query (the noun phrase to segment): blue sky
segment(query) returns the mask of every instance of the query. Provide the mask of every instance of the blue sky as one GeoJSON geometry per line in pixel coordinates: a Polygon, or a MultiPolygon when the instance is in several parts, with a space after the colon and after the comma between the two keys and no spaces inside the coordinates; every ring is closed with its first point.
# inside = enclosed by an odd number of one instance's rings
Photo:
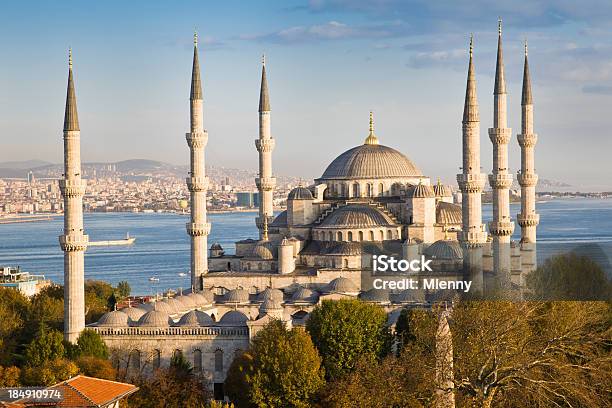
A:
{"type": "MultiPolygon", "coordinates": [[[[73,46],[75,72],[84,161],[114,161],[131,158],[146,158],[186,164],[189,156],[184,134],[188,129],[192,32],[196,27],[200,35],[205,101],[205,125],[209,132],[207,159],[212,164],[255,169],[258,163],[253,141],[257,136],[257,109],[261,54],[266,52],[271,98],[273,136],[278,140],[274,156],[275,173],[316,178],[337,154],[362,142],[367,134],[368,111],[373,110],[380,141],[405,153],[428,175],[452,183],[461,161],[461,114],[464,95],[469,33],[475,34],[475,58],[481,114],[483,171],[491,172],[491,145],[485,130],[491,126],[497,17],[504,20],[504,47],[509,97],[509,123],[515,135],[520,129],[520,85],[522,70],[522,40],[528,38],[535,107],[535,125],[539,138],[535,167],[542,178],[564,181],[583,188],[612,188],[611,140],[612,66],[612,2],[596,0],[473,1],[316,0],[308,1],[11,1],[0,4],[0,161],[34,159],[62,161],[61,131],[67,71],[67,47],[73,46]]],[[[516,171],[521,161],[515,137],[510,150],[510,167],[516,171]]]]}

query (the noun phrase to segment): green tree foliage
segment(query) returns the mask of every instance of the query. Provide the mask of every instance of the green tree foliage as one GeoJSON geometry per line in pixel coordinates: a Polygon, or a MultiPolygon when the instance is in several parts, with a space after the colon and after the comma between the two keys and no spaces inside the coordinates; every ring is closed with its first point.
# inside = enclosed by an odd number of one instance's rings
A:
{"type": "Polygon", "coordinates": [[[251,406],[273,408],[304,408],[313,406],[312,402],[316,394],[325,383],[320,358],[309,336],[301,330],[295,329],[287,330],[281,321],[273,320],[255,336],[248,354],[253,357],[240,357],[230,370],[226,387],[228,394],[235,397],[239,394],[247,392],[251,404],[241,405],[237,403],[245,404],[244,398],[237,398],[235,402],[240,408],[251,406]],[[240,384],[246,384],[247,388],[240,388],[240,384]]]}
{"type": "Polygon", "coordinates": [[[587,256],[581,256],[573,252],[549,258],[536,270],[527,276],[527,286],[532,292],[531,297],[535,300],[599,300],[610,301],[612,293],[612,284],[601,266],[587,256]]]}
{"type": "Polygon", "coordinates": [[[75,363],[69,360],[62,358],[57,358],[57,359],[45,361],[42,365],[36,367],[30,366],[26,366],[22,371],[21,381],[24,385],[35,386],[46,386],[55,384],[73,377],[79,373],[79,369],[75,363]]]}
{"type": "Polygon", "coordinates": [[[231,400],[235,403],[237,408],[250,408],[255,406],[251,401],[249,393],[245,391],[249,389],[249,385],[246,380],[247,374],[252,374],[253,370],[253,356],[248,350],[236,356],[230,365],[224,385],[224,390],[231,400]]]}
{"type": "Polygon", "coordinates": [[[109,283],[95,280],[87,280],[85,283],[85,294],[86,316],[86,322],[89,323],[97,321],[104,313],[113,310],[114,304],[109,308],[109,302],[114,295],[115,290],[109,283]]]}
{"type": "Polygon", "coordinates": [[[59,331],[63,330],[64,313],[63,290],[62,286],[53,285],[44,288],[38,294],[34,295],[31,299],[30,315],[28,317],[27,331],[29,336],[33,336],[39,331],[41,326],[49,327],[59,331]]]}
{"type": "Polygon", "coordinates": [[[4,367],[0,365],[0,387],[15,387],[20,386],[20,381],[21,371],[18,367],[14,366],[4,367]]]}
{"type": "Polygon", "coordinates": [[[77,350],[78,356],[88,356],[95,357],[99,359],[107,359],[109,354],[108,353],[108,349],[106,345],[98,333],[90,329],[86,329],[82,331],[77,340],[77,350]]]}
{"type": "Polygon", "coordinates": [[[27,364],[32,367],[41,367],[50,361],[63,358],[65,351],[63,341],[63,336],[61,332],[41,326],[40,330],[34,339],[27,345],[25,356],[27,364]]]}
{"type": "Polygon", "coordinates": [[[117,285],[117,294],[121,300],[122,299],[127,298],[131,293],[131,288],[128,282],[126,281],[120,281],[117,285]]]}
{"type": "Polygon", "coordinates": [[[387,326],[387,316],[384,310],[378,306],[355,300],[338,300],[336,301],[324,301],[313,310],[307,323],[306,328],[323,359],[326,374],[329,379],[336,379],[352,370],[357,362],[361,358],[369,359],[373,362],[381,358],[389,351],[390,343],[390,338],[387,326]]]}
{"type": "Polygon", "coordinates": [[[178,377],[185,377],[191,375],[193,370],[191,363],[187,360],[182,352],[177,352],[172,355],[170,363],[170,369],[174,371],[174,374],[178,377]]]}
{"type": "Polygon", "coordinates": [[[14,363],[15,354],[18,353],[18,347],[24,336],[24,329],[30,305],[28,299],[19,292],[9,288],[0,287],[0,365],[10,365],[14,363]]]}
{"type": "Polygon", "coordinates": [[[117,376],[117,373],[110,360],[89,356],[83,356],[78,358],[75,362],[80,372],[85,375],[92,377],[110,380],[115,380],[117,376]]]}

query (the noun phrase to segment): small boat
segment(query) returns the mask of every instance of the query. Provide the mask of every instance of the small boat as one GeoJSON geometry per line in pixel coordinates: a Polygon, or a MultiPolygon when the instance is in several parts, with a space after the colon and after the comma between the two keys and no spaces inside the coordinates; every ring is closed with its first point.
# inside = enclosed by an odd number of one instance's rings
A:
{"type": "Polygon", "coordinates": [[[180,277],[185,277],[186,275],[187,274],[182,272],[177,275],[180,277]]]}
{"type": "Polygon", "coordinates": [[[149,281],[152,282],[159,282],[159,278],[158,278],[154,276],[153,276],[149,278],[149,281]]]}
{"type": "Polygon", "coordinates": [[[118,240],[95,241],[89,241],[89,246],[111,246],[130,245],[134,243],[136,239],[135,237],[129,237],[129,231],[126,235],[126,238],[118,240]]]}

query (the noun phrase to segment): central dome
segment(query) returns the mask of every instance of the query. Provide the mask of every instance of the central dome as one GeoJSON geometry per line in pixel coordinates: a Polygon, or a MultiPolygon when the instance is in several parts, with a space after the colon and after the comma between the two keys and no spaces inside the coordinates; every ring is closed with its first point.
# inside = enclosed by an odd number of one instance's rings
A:
{"type": "Polygon", "coordinates": [[[321,177],[321,179],[364,179],[371,178],[375,179],[386,178],[401,178],[421,176],[421,172],[406,156],[394,149],[383,145],[375,144],[364,144],[353,148],[343,153],[331,162],[321,177]]]}

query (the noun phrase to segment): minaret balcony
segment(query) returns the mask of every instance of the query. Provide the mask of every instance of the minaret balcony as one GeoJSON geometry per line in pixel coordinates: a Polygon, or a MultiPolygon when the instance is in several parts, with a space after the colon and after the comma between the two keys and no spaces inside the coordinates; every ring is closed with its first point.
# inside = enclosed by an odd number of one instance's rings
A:
{"type": "Polygon", "coordinates": [[[475,231],[471,232],[461,232],[461,240],[468,248],[472,248],[477,247],[484,245],[487,241],[487,232],[483,231],[475,231]]]}
{"type": "Polygon", "coordinates": [[[514,231],[514,222],[508,221],[493,221],[488,224],[489,226],[489,231],[491,235],[498,236],[511,236],[514,231]]]}
{"type": "Polygon", "coordinates": [[[512,132],[511,128],[489,128],[488,131],[489,137],[492,143],[497,145],[508,144],[511,138],[511,132],[512,132]]]}
{"type": "Polygon", "coordinates": [[[70,198],[75,197],[81,197],[85,194],[86,184],[87,184],[86,180],[80,179],[59,179],[59,185],[62,195],[62,196],[70,198]]]}
{"type": "Polygon", "coordinates": [[[538,138],[537,134],[531,133],[533,134],[518,134],[517,136],[518,142],[521,147],[534,147],[537,142],[538,138]]]}
{"type": "MultiPolygon", "coordinates": [[[[255,182],[258,189],[264,191],[269,191],[273,190],[276,184],[276,179],[275,177],[263,178],[260,177],[255,179],[255,182]]],[[[260,199],[261,201],[261,196],[260,199]]]]}
{"type": "Polygon", "coordinates": [[[532,214],[519,214],[521,213],[517,214],[517,223],[522,227],[533,227],[538,225],[539,223],[540,218],[539,214],[534,213],[532,214]]]}
{"type": "Polygon", "coordinates": [[[457,179],[460,189],[464,193],[476,193],[481,192],[485,184],[486,179],[484,174],[477,173],[473,174],[458,174],[457,179]]]}
{"type": "Polygon", "coordinates": [[[190,192],[200,192],[205,191],[208,189],[209,181],[208,177],[190,177],[186,178],[186,180],[187,185],[190,192]]]}
{"type": "Polygon", "coordinates": [[[59,241],[62,251],[66,252],[85,251],[87,248],[89,241],[88,235],[85,235],[81,233],[76,233],[75,232],[68,234],[59,236],[59,241]]]}
{"type": "Polygon", "coordinates": [[[256,149],[261,153],[262,152],[272,152],[275,146],[275,139],[269,138],[271,139],[256,139],[255,142],[256,149]]]}
{"type": "Polygon", "coordinates": [[[507,189],[511,187],[513,179],[512,174],[504,173],[500,173],[496,174],[492,174],[488,176],[490,186],[494,189],[507,189]]]}
{"type": "Polygon", "coordinates": [[[523,187],[532,187],[536,185],[538,181],[538,175],[533,173],[518,173],[517,177],[519,184],[523,187]]]}
{"type": "Polygon", "coordinates": [[[205,236],[209,235],[211,228],[211,224],[209,223],[187,223],[186,226],[188,234],[193,237],[194,236],[205,236]]]}
{"type": "Polygon", "coordinates": [[[207,144],[208,138],[208,134],[205,130],[200,132],[194,132],[186,133],[186,138],[189,148],[204,148],[207,144]]]}
{"type": "MultiPolygon", "coordinates": [[[[262,229],[264,225],[264,217],[262,217],[258,216],[257,218],[256,216],[255,222],[258,229],[262,229]]],[[[273,216],[267,216],[267,219],[268,225],[271,225],[275,217],[273,216]]]]}

